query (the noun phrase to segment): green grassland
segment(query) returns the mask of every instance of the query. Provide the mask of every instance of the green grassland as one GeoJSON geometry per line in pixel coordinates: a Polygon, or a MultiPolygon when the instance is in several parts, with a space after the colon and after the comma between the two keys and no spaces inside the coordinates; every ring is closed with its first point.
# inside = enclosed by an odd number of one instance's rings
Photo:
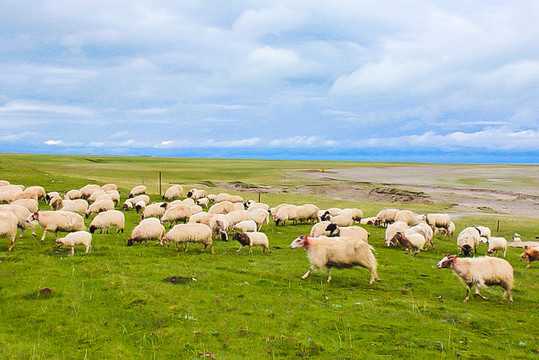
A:
{"type": "MultiPolygon", "coordinates": [[[[267,232],[272,252],[263,254],[260,247],[236,253],[239,243],[215,241],[215,255],[200,252],[201,246],[191,244],[187,253],[151,244],[126,247],[126,239],[141,217],[134,212],[126,212],[125,234],[93,234],[93,251],[86,255],[80,246],[71,257],[67,248],[56,249],[53,234],[40,243],[41,228],[34,239],[29,233],[16,241],[12,252],[7,252],[8,240],[0,237],[0,359],[285,359],[294,358],[333,359],[419,358],[530,359],[539,358],[539,304],[538,263],[528,269],[519,261],[520,249],[509,248],[507,258],[515,269],[514,304],[498,304],[502,291],[498,286],[481,292],[492,299],[488,303],[476,297],[464,304],[465,286],[447,269],[436,269],[436,263],[447,253],[456,251],[455,239],[435,235],[436,248],[411,257],[399,249],[383,247],[384,229],[366,226],[376,253],[381,281],[373,285],[368,285],[369,273],[364,269],[334,270],[332,282],[327,284],[327,272],[315,272],[305,280],[300,279],[310,265],[303,249],[291,250],[288,245],[296,236],[308,233],[312,224],[277,226],[271,223],[267,232]],[[181,276],[180,283],[164,282],[165,277],[181,276]],[[45,288],[51,289],[51,293],[39,294],[45,288]]],[[[43,185],[47,191],[65,191],[91,183],[103,184],[113,182],[119,185],[123,199],[133,185],[146,184],[153,200],[159,201],[158,172],[162,171],[163,191],[169,183],[210,185],[206,190],[216,194],[223,191],[216,184],[238,182],[258,188],[227,192],[257,199],[259,190],[266,187],[306,185],[316,182],[289,175],[289,171],[366,166],[362,163],[341,162],[238,160],[32,155],[1,154],[0,159],[0,178],[24,185],[43,185]]],[[[382,208],[390,206],[420,211],[442,211],[441,205],[363,203],[325,198],[321,196],[263,192],[261,200],[273,206],[282,203],[314,203],[321,208],[353,206],[363,209],[365,216],[373,216],[382,208]]],[[[503,217],[499,235],[508,238],[517,230],[524,238],[531,239],[539,232],[539,219],[503,217]]],[[[496,217],[468,217],[456,220],[457,232],[469,225],[482,224],[496,229],[496,217]]],[[[482,255],[487,251],[483,243],[477,251],[482,255]]]]}

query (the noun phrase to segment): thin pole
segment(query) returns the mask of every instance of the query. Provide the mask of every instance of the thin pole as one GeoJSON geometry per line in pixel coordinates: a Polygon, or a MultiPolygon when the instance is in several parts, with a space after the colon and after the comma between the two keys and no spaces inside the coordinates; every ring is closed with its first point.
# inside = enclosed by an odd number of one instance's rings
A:
{"type": "Polygon", "coordinates": [[[159,195],[161,198],[162,187],[161,182],[162,184],[162,173],[163,172],[159,171],[159,195]]]}

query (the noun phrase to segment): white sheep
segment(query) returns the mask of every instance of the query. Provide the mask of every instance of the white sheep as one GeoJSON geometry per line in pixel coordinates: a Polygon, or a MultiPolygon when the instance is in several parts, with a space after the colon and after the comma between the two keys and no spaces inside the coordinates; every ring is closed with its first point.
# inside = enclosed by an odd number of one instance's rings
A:
{"type": "Polygon", "coordinates": [[[474,227],[467,227],[460,232],[457,237],[457,245],[461,253],[465,256],[469,256],[472,250],[473,250],[476,255],[476,249],[478,244],[480,240],[480,235],[479,231],[474,227]]]}
{"type": "Polygon", "coordinates": [[[339,215],[342,211],[342,209],[340,208],[330,208],[326,210],[321,210],[319,211],[319,215],[322,221],[329,221],[329,216],[335,216],[339,215]]]}
{"type": "Polygon", "coordinates": [[[78,214],[72,212],[59,210],[61,211],[38,211],[28,217],[27,222],[37,220],[39,224],[44,230],[41,241],[44,241],[47,232],[54,232],[58,238],[57,234],[59,231],[64,232],[73,232],[85,230],[84,218],[78,214]]]}
{"type": "Polygon", "coordinates": [[[121,209],[125,211],[130,210],[132,210],[134,205],[129,198],[128,200],[124,201],[123,205],[122,205],[121,209]]]}
{"type": "Polygon", "coordinates": [[[426,242],[426,238],[422,234],[417,232],[406,234],[403,232],[397,232],[394,238],[403,248],[405,252],[414,249],[415,251],[413,255],[417,255],[423,249],[426,242]]]}
{"type": "Polygon", "coordinates": [[[146,206],[143,211],[141,217],[141,219],[146,219],[151,217],[160,218],[163,216],[167,208],[162,205],[166,203],[159,202],[161,203],[153,203],[149,205],[146,206]]]}
{"type": "Polygon", "coordinates": [[[108,229],[112,227],[116,227],[117,233],[124,232],[125,218],[124,214],[120,211],[116,210],[108,210],[98,214],[92,221],[89,226],[90,233],[94,233],[96,230],[100,230],[101,234],[105,230],[108,234],[108,229]]]}
{"type": "Polygon", "coordinates": [[[377,215],[375,220],[374,221],[374,226],[386,226],[394,222],[396,216],[399,211],[398,209],[388,208],[390,209],[384,209],[380,211],[377,215]]]}
{"type": "Polygon", "coordinates": [[[196,205],[193,205],[189,206],[191,214],[196,214],[202,212],[203,212],[202,206],[194,204],[196,205]]]}
{"type": "Polygon", "coordinates": [[[360,240],[340,237],[327,237],[323,236],[317,237],[311,237],[302,235],[294,240],[290,245],[291,249],[302,247],[307,251],[308,257],[312,265],[310,268],[301,278],[306,279],[312,270],[319,269],[326,267],[328,270],[328,282],[331,282],[331,268],[350,268],[354,266],[360,266],[370,270],[371,274],[370,284],[379,279],[376,272],[377,264],[376,260],[372,252],[373,248],[368,244],[360,240]]]}
{"type": "Polygon", "coordinates": [[[75,190],[69,190],[64,196],[64,200],[73,200],[82,198],[82,194],[80,190],[73,189],[75,190]]]}
{"type": "Polygon", "coordinates": [[[198,199],[197,198],[196,204],[201,205],[199,206],[203,206],[208,209],[210,200],[206,197],[198,199]]]}
{"type": "Polygon", "coordinates": [[[443,228],[439,230],[442,235],[452,237],[456,228],[455,223],[451,221],[448,228],[446,229],[443,228]]]}
{"type": "Polygon", "coordinates": [[[408,224],[405,222],[400,221],[396,221],[391,224],[386,228],[385,235],[385,244],[389,247],[396,243],[396,241],[394,238],[398,231],[399,232],[404,232],[407,228],[408,230],[408,224]]]}
{"type": "Polygon", "coordinates": [[[342,211],[340,215],[334,216],[329,215],[328,219],[331,223],[335,224],[340,227],[346,227],[351,226],[354,224],[354,220],[351,214],[347,213],[342,213],[342,211]]]}
{"type": "Polygon", "coordinates": [[[249,210],[250,212],[260,208],[265,210],[268,211],[269,209],[269,205],[264,203],[258,203],[252,202],[247,208],[248,212],[249,210]]]}
{"type": "MultiPolygon", "coordinates": [[[[3,202],[7,202],[5,203],[18,199],[18,195],[22,193],[22,191],[18,186],[14,185],[7,185],[0,187],[0,203],[3,202]]],[[[37,201],[37,197],[35,200],[37,201]]]]}
{"type": "Polygon", "coordinates": [[[497,256],[499,250],[503,250],[503,255],[504,259],[506,257],[507,245],[507,241],[505,238],[501,237],[495,237],[489,236],[488,241],[488,251],[487,249],[488,254],[492,254],[495,250],[497,256]]]}
{"type": "Polygon", "coordinates": [[[218,195],[212,194],[207,194],[207,196],[206,196],[210,201],[215,203],[216,197],[218,195]]]}
{"type": "Polygon", "coordinates": [[[467,293],[464,302],[468,302],[471,289],[476,284],[476,294],[484,300],[490,300],[480,294],[480,290],[486,286],[497,285],[501,286],[505,291],[499,303],[504,303],[504,301],[508,294],[510,302],[513,303],[513,299],[511,294],[511,290],[513,285],[513,268],[506,260],[492,257],[482,257],[466,259],[459,258],[454,255],[447,255],[437,264],[437,268],[449,268],[460,277],[467,287],[467,293]]]}
{"type": "Polygon", "coordinates": [[[191,198],[196,201],[196,200],[200,198],[207,197],[207,192],[204,190],[199,190],[194,188],[194,189],[189,190],[189,191],[186,196],[189,198],[191,198]]]}
{"type": "Polygon", "coordinates": [[[115,203],[117,206],[120,202],[120,195],[119,191],[115,190],[107,190],[106,193],[107,196],[108,194],[115,203]]]}
{"type": "Polygon", "coordinates": [[[145,201],[141,200],[134,204],[134,207],[137,213],[144,212],[145,209],[147,204],[146,203],[145,201]]]}
{"type": "Polygon", "coordinates": [[[102,188],[98,185],[94,184],[87,184],[80,189],[81,197],[85,199],[88,199],[91,195],[92,193],[101,189],[102,188]]]}
{"type": "Polygon", "coordinates": [[[285,226],[287,220],[291,220],[294,225],[297,220],[297,218],[298,206],[294,205],[285,205],[274,209],[276,210],[275,211],[272,215],[276,225],[277,227],[281,221],[284,227],[284,224],[285,226]]]}
{"type": "Polygon", "coordinates": [[[39,209],[37,201],[33,199],[19,199],[11,202],[10,205],[17,205],[22,206],[26,208],[31,212],[33,213],[37,211],[39,209]]]}
{"type": "Polygon", "coordinates": [[[433,232],[434,232],[436,228],[443,228],[447,230],[448,230],[451,220],[449,215],[444,213],[445,214],[424,214],[424,219],[427,224],[432,228],[433,232]]]}
{"type": "Polygon", "coordinates": [[[344,208],[339,215],[344,214],[349,214],[355,222],[361,222],[361,220],[363,217],[363,213],[360,209],[354,208],[344,208]]]}
{"type": "Polygon", "coordinates": [[[60,197],[60,194],[58,192],[54,191],[50,192],[49,191],[46,195],[45,199],[48,203],[53,197],[60,197]]]}
{"type": "Polygon", "coordinates": [[[147,245],[147,240],[156,240],[160,243],[165,233],[165,229],[164,227],[157,218],[149,218],[141,221],[133,230],[130,237],[127,242],[127,246],[132,246],[136,242],[140,243],[144,240],[147,245]]]}
{"type": "Polygon", "coordinates": [[[63,200],[63,204],[61,210],[66,211],[68,211],[80,213],[85,213],[88,209],[88,202],[84,199],[75,199],[73,200],[63,200]]]}
{"type": "Polygon", "coordinates": [[[3,186],[10,185],[10,182],[6,180],[0,180],[0,187],[3,186]]]}
{"type": "Polygon", "coordinates": [[[183,187],[180,185],[171,185],[165,192],[163,196],[163,198],[167,201],[172,201],[176,199],[180,199],[182,195],[183,191],[183,187]]]}
{"type": "Polygon", "coordinates": [[[147,189],[145,185],[139,185],[134,187],[133,187],[130,192],[128,198],[132,198],[137,196],[140,195],[146,194],[146,191],[147,189]]]}
{"type": "Polygon", "coordinates": [[[21,231],[20,238],[22,238],[26,229],[30,229],[33,236],[35,236],[35,224],[32,222],[28,222],[27,220],[32,214],[28,209],[22,206],[18,205],[11,204],[9,205],[0,205],[0,213],[10,213],[14,214],[17,219],[17,226],[21,231]]]}
{"type": "Polygon", "coordinates": [[[361,225],[374,225],[375,220],[376,222],[376,217],[370,217],[366,218],[362,218],[360,222],[361,225]]]}
{"type": "Polygon", "coordinates": [[[182,220],[185,224],[188,221],[191,215],[191,211],[190,207],[184,204],[168,207],[164,213],[161,218],[161,223],[164,224],[165,222],[176,223],[182,220]]]}
{"type": "Polygon", "coordinates": [[[306,222],[313,221],[313,223],[320,221],[320,217],[319,217],[318,213],[320,209],[316,206],[312,204],[303,204],[305,205],[298,206],[297,213],[297,221],[300,222],[306,222]]]}
{"type": "Polygon", "coordinates": [[[89,232],[85,231],[76,231],[78,232],[73,232],[66,235],[65,237],[57,239],[56,242],[58,248],[62,246],[62,245],[71,247],[71,255],[74,255],[74,249],[75,245],[84,245],[87,253],[91,250],[91,244],[92,236],[89,232]]]}
{"type": "Polygon", "coordinates": [[[476,228],[480,235],[480,239],[479,241],[483,243],[488,243],[488,241],[491,235],[491,231],[490,228],[483,226],[478,226],[474,227],[476,228]]]}
{"type": "Polygon", "coordinates": [[[184,251],[187,252],[187,243],[202,243],[204,246],[201,252],[204,252],[209,245],[213,255],[215,253],[213,248],[212,231],[207,225],[195,223],[191,223],[189,224],[179,224],[174,226],[168,233],[163,236],[162,244],[167,244],[171,241],[174,242],[177,250],[179,242],[185,245],[184,251]]]}
{"type": "Polygon", "coordinates": [[[216,236],[220,236],[222,241],[228,241],[228,231],[230,227],[229,226],[227,218],[225,214],[216,214],[210,218],[209,221],[209,226],[212,230],[213,234],[216,236]]]}
{"type": "Polygon", "coordinates": [[[226,214],[235,210],[234,204],[232,202],[226,201],[222,201],[224,202],[217,203],[210,207],[208,211],[209,214],[226,214]]]}
{"type": "Polygon", "coordinates": [[[150,198],[149,196],[145,194],[140,194],[142,195],[138,195],[130,199],[133,205],[139,203],[137,202],[143,201],[147,206],[150,202],[150,198]]]}
{"type": "Polygon", "coordinates": [[[368,239],[370,235],[368,231],[359,226],[340,227],[333,223],[331,223],[326,227],[326,231],[329,233],[328,237],[344,237],[360,240],[368,243],[368,239]]]}
{"type": "Polygon", "coordinates": [[[63,200],[59,197],[52,197],[49,202],[50,207],[52,210],[56,210],[60,209],[63,205],[63,200]]]}
{"type": "Polygon", "coordinates": [[[116,191],[117,189],[117,185],[113,183],[109,183],[101,186],[101,190],[103,190],[107,192],[110,191],[116,191]]]}
{"type": "Polygon", "coordinates": [[[103,195],[106,195],[106,193],[104,190],[100,189],[95,191],[94,191],[87,199],[89,203],[97,201],[98,198],[103,195]]]}
{"type": "Polygon", "coordinates": [[[189,223],[201,223],[202,221],[208,214],[204,212],[199,212],[201,213],[193,214],[189,219],[189,223]]]}
{"type": "Polygon", "coordinates": [[[257,224],[255,221],[251,220],[247,220],[239,222],[232,227],[234,231],[245,232],[256,232],[257,230],[257,224]]]}
{"type": "Polygon", "coordinates": [[[17,198],[24,198],[39,199],[45,201],[47,195],[45,189],[41,186],[30,186],[23,190],[22,194],[17,195],[20,196],[17,198]]]}
{"type": "Polygon", "coordinates": [[[245,246],[249,246],[249,253],[252,253],[252,246],[263,246],[263,253],[266,249],[270,253],[269,242],[267,235],[261,232],[242,232],[233,234],[233,240],[240,242],[240,248],[236,251],[238,252],[245,246]]]}
{"type": "Polygon", "coordinates": [[[244,199],[240,196],[236,195],[231,195],[227,193],[221,193],[216,196],[215,203],[219,203],[225,201],[229,201],[233,203],[238,203],[236,202],[243,203],[244,199]]]}
{"type": "MultiPolygon", "coordinates": [[[[186,199],[181,200],[182,203],[188,205],[188,206],[192,206],[196,204],[196,201],[194,199],[190,198],[186,198],[186,199]]],[[[177,201],[176,199],[175,201],[177,201]]]]}
{"type": "Polygon", "coordinates": [[[433,232],[431,227],[425,223],[420,223],[416,225],[404,230],[404,234],[408,236],[414,233],[418,233],[422,235],[425,239],[427,243],[431,245],[434,250],[436,248],[435,247],[432,241],[434,233],[433,232]]]}
{"type": "Polygon", "coordinates": [[[0,236],[7,237],[10,241],[10,245],[7,251],[11,251],[13,248],[17,230],[18,222],[17,217],[13,213],[9,212],[0,212],[0,236]]]}
{"type": "Polygon", "coordinates": [[[235,211],[240,210],[245,210],[243,204],[239,202],[234,202],[233,205],[234,205],[234,209],[235,211]]]}
{"type": "Polygon", "coordinates": [[[97,201],[92,204],[88,207],[88,209],[84,214],[87,219],[91,214],[96,214],[105,211],[114,209],[114,203],[112,200],[108,199],[104,199],[104,200],[97,201]]]}
{"type": "Polygon", "coordinates": [[[406,223],[410,226],[414,226],[418,224],[419,222],[414,213],[410,210],[400,210],[395,216],[395,221],[401,221],[406,223]]]}
{"type": "Polygon", "coordinates": [[[329,232],[326,230],[328,225],[332,223],[328,221],[322,221],[313,225],[310,232],[309,236],[312,237],[317,237],[323,235],[328,236],[329,232]]]}
{"type": "Polygon", "coordinates": [[[235,210],[226,214],[225,216],[226,216],[228,222],[229,230],[234,225],[242,221],[251,220],[252,220],[251,215],[251,213],[244,209],[242,210],[235,210]]]}

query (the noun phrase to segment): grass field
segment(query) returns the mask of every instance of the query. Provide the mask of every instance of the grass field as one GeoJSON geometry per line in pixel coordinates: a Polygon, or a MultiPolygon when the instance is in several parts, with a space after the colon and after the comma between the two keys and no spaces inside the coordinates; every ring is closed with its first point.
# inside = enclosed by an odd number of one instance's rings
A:
{"type": "MultiPolygon", "coordinates": [[[[272,223],[267,233],[273,252],[263,254],[259,248],[236,253],[239,243],[215,241],[216,254],[200,253],[200,246],[190,245],[188,253],[178,252],[173,248],[139,245],[125,247],[126,241],[140,217],[134,212],[126,212],[126,234],[96,234],[93,238],[93,252],[86,254],[79,247],[72,258],[67,248],[56,249],[53,234],[40,243],[41,228],[37,230],[37,239],[28,234],[16,241],[13,252],[7,253],[8,240],[0,237],[0,359],[257,359],[302,358],[325,359],[416,358],[534,359],[539,357],[539,304],[538,263],[528,269],[519,261],[520,249],[509,248],[507,259],[515,269],[514,304],[497,304],[502,292],[500,287],[487,288],[482,293],[492,299],[489,303],[474,297],[464,304],[465,286],[447,269],[437,270],[435,264],[447,253],[456,251],[455,238],[434,237],[436,248],[410,258],[399,249],[383,247],[384,229],[365,226],[371,234],[370,243],[375,247],[381,282],[369,286],[369,272],[363,269],[334,270],[332,283],[327,284],[327,272],[315,272],[306,280],[300,279],[310,265],[303,249],[291,250],[288,245],[297,235],[309,233],[311,224],[277,227],[272,223]],[[178,284],[163,281],[172,276],[181,277],[178,284]],[[44,288],[52,289],[50,293],[38,294],[44,288]]],[[[101,157],[1,154],[0,159],[0,178],[24,185],[43,185],[47,191],[65,191],[91,183],[117,183],[124,199],[132,186],[145,182],[155,201],[159,201],[158,172],[162,170],[163,192],[169,183],[209,185],[208,192],[216,194],[224,190],[215,185],[235,182],[264,189],[317,182],[290,175],[290,171],[366,166],[362,163],[329,162],[101,157]]],[[[321,208],[354,206],[363,209],[365,216],[373,216],[381,209],[389,206],[421,211],[442,211],[440,205],[364,203],[332,199],[316,195],[283,194],[269,191],[262,194],[262,201],[274,206],[280,203],[314,203],[321,208]]],[[[503,218],[499,235],[508,238],[517,230],[524,238],[531,239],[539,232],[539,220],[535,218],[503,218]]],[[[483,224],[496,229],[495,219],[489,217],[465,216],[456,221],[457,232],[469,225],[483,224]]],[[[258,192],[225,191],[257,199],[258,192]]],[[[486,253],[486,245],[482,243],[477,253],[486,253]]]]}

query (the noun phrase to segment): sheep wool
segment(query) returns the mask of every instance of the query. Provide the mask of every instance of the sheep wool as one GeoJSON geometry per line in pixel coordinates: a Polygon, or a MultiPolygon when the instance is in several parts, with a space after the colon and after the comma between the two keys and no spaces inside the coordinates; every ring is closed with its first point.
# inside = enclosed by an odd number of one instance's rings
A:
{"type": "Polygon", "coordinates": [[[10,243],[8,251],[12,251],[13,248],[17,230],[17,226],[18,222],[17,217],[13,213],[9,212],[0,212],[0,237],[5,237],[9,239],[10,243]]]}
{"type": "Polygon", "coordinates": [[[257,224],[255,221],[251,220],[247,220],[239,222],[232,227],[234,231],[245,232],[256,232],[257,230],[257,224]]]}
{"type": "Polygon", "coordinates": [[[136,242],[140,243],[143,241],[147,244],[147,240],[155,240],[161,243],[162,238],[165,234],[165,230],[164,226],[160,223],[159,219],[153,218],[149,218],[141,221],[133,230],[129,239],[128,238],[127,246],[132,246],[136,242]]]}
{"type": "Polygon", "coordinates": [[[386,229],[385,234],[385,244],[389,247],[396,243],[395,236],[398,232],[404,232],[407,228],[408,230],[408,225],[406,222],[400,221],[396,221],[388,226],[386,229]]]}
{"type": "Polygon", "coordinates": [[[187,252],[187,243],[200,243],[204,245],[202,252],[209,246],[213,255],[215,253],[213,248],[212,231],[207,225],[195,223],[191,223],[189,224],[179,224],[174,226],[168,233],[164,235],[161,244],[167,244],[172,241],[175,245],[177,250],[179,242],[184,244],[184,251],[187,252]]]}
{"type": "Polygon", "coordinates": [[[68,211],[72,212],[83,213],[87,211],[88,209],[88,202],[84,199],[76,199],[72,200],[66,199],[67,200],[63,200],[63,205],[61,209],[63,211],[68,211]]]}
{"type": "Polygon", "coordinates": [[[312,237],[317,237],[323,235],[327,236],[329,233],[326,229],[331,222],[329,221],[322,221],[313,225],[310,232],[309,236],[312,237]]]}
{"type": "Polygon", "coordinates": [[[37,220],[39,224],[44,230],[41,241],[44,241],[47,232],[53,232],[57,234],[58,231],[67,232],[73,232],[85,230],[84,218],[78,214],[71,212],[59,210],[61,211],[39,211],[31,215],[26,221],[32,221],[37,220]]]}
{"type": "Polygon", "coordinates": [[[125,218],[124,214],[120,211],[116,210],[108,210],[98,214],[93,220],[89,226],[90,233],[94,233],[96,230],[100,230],[101,234],[105,230],[108,234],[108,229],[112,227],[116,227],[117,233],[124,232],[125,218]]]}
{"type": "Polygon", "coordinates": [[[238,252],[245,246],[249,246],[249,253],[252,253],[252,246],[263,246],[263,252],[268,249],[268,252],[272,252],[269,247],[269,242],[266,234],[259,232],[242,232],[240,233],[235,233],[232,238],[240,243],[240,248],[236,251],[238,252]]]}
{"type": "Polygon", "coordinates": [[[145,185],[139,185],[134,187],[133,187],[130,192],[128,198],[132,198],[137,196],[139,195],[146,194],[146,190],[147,190],[145,185]]]}
{"type": "Polygon", "coordinates": [[[496,252],[496,257],[498,254],[498,250],[502,250],[503,251],[503,255],[504,259],[506,257],[507,245],[507,241],[505,238],[501,237],[495,237],[489,236],[488,241],[488,248],[487,253],[490,254],[496,252]]]}
{"type": "Polygon", "coordinates": [[[476,254],[476,249],[478,244],[480,240],[480,233],[476,228],[472,227],[467,227],[460,232],[457,237],[457,245],[461,253],[465,256],[470,256],[472,249],[476,254]]]}
{"type": "Polygon", "coordinates": [[[92,235],[86,231],[79,231],[70,233],[64,237],[56,240],[57,246],[58,248],[62,246],[71,246],[71,255],[74,255],[74,247],[77,245],[84,245],[87,253],[91,251],[91,245],[92,235]]]}
{"type": "Polygon", "coordinates": [[[345,237],[353,239],[362,241],[368,244],[368,239],[370,235],[369,232],[361,227],[357,226],[340,227],[335,224],[331,223],[326,227],[326,232],[329,232],[329,237],[345,237]]]}
{"type": "Polygon", "coordinates": [[[539,249],[537,248],[530,248],[532,249],[528,249],[523,253],[522,253],[520,257],[520,261],[528,260],[529,261],[526,267],[526,268],[530,268],[532,260],[533,261],[539,261],[539,249]]]}

